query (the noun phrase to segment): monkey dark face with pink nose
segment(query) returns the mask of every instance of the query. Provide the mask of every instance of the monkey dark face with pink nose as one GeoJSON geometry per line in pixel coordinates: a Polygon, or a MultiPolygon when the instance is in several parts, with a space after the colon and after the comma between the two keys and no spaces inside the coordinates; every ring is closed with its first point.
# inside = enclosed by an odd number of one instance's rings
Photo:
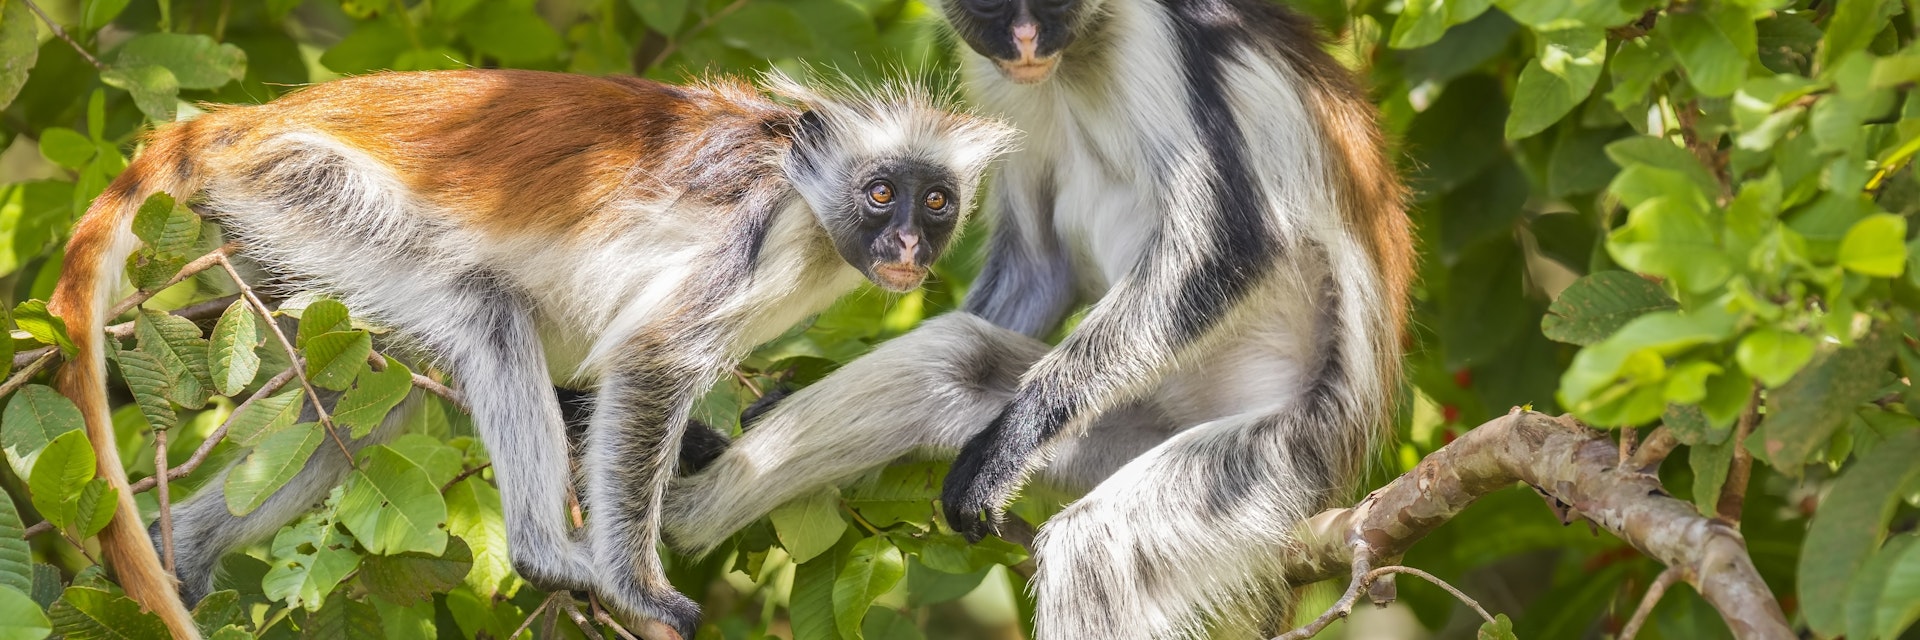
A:
{"type": "Polygon", "coordinates": [[[946,0],[944,10],[947,21],[972,50],[991,60],[1003,75],[1016,84],[1032,84],[1042,82],[1050,77],[1062,51],[1073,41],[1082,3],[1094,0],[946,0]]]}
{"type": "Polygon", "coordinates": [[[911,291],[925,279],[930,265],[940,256],[960,221],[963,205],[957,192],[958,181],[944,169],[924,161],[903,159],[878,162],[865,173],[866,179],[859,182],[863,191],[851,222],[859,227],[857,233],[833,233],[838,251],[845,260],[882,288],[896,292],[911,291]]]}

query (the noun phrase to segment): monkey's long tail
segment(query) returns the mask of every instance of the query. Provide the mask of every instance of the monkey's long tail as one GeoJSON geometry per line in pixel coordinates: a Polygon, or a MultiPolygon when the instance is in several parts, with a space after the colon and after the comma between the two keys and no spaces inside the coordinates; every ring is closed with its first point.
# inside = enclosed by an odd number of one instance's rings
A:
{"type": "Polygon", "coordinates": [[[118,502],[113,518],[99,536],[104,557],[128,596],[162,619],[176,639],[198,640],[201,634],[180,598],[176,579],[163,567],[140,518],[116,444],[106,389],[106,349],[104,328],[113,297],[119,290],[126,259],[140,244],[130,227],[140,205],[152,194],[165,191],[183,201],[197,188],[200,167],[189,155],[189,135],[199,122],[192,122],[157,132],[151,137],[146,151],[96,199],[76,226],[66,251],[62,276],[50,300],[50,309],[65,321],[77,353],[56,375],[56,387],[79,406],[96,456],[99,475],[117,492],[118,502]]]}

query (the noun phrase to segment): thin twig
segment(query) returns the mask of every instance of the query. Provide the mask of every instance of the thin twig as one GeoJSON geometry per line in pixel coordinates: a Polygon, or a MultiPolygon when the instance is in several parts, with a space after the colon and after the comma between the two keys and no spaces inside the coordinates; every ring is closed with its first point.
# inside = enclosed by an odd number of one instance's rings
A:
{"type": "Polygon", "coordinates": [[[1619,640],[1633,640],[1644,625],[1658,602],[1668,588],[1682,577],[1678,567],[1668,567],[1660,573],[1650,585],[1635,611],[1618,636],[1619,640]]]}
{"type": "Polygon", "coordinates": [[[493,463],[489,462],[470,469],[464,470],[455,476],[447,482],[440,488],[440,492],[444,493],[460,482],[468,478],[478,474],[491,467],[493,463]]]}
{"type": "Polygon", "coordinates": [[[756,399],[763,397],[764,395],[763,391],[745,375],[736,368],[729,372],[754,395],[756,399]]]}
{"type": "Polygon", "coordinates": [[[80,541],[74,538],[66,530],[59,530],[60,538],[69,544],[91,563],[95,565],[101,564],[98,559],[93,556],[80,541]]]}
{"type": "Polygon", "coordinates": [[[637,74],[643,74],[648,70],[658,66],[677,50],[681,42],[701,32],[710,27],[720,19],[738,10],[746,4],[747,0],[735,0],[701,21],[679,36],[671,38],[658,54],[643,68],[635,70],[637,74]]]}
{"type": "Polygon", "coordinates": [[[169,472],[167,456],[167,428],[154,428],[153,432],[155,440],[155,464],[156,470],[153,477],[157,479],[157,489],[156,494],[158,514],[157,518],[160,535],[160,549],[164,567],[168,573],[174,573],[176,569],[168,476],[169,472]]]}
{"type": "Polygon", "coordinates": [[[191,277],[216,265],[223,265],[227,263],[227,256],[238,249],[238,243],[228,243],[188,263],[165,283],[149,290],[140,290],[120,301],[105,314],[103,319],[112,319],[141,304],[161,292],[191,277]]]}
{"type": "Polygon", "coordinates": [[[528,613],[522,624],[506,637],[510,640],[517,638],[524,632],[528,630],[537,617],[558,599],[562,597],[571,597],[563,590],[552,593],[538,605],[535,609],[528,613]]]}
{"type": "Polygon", "coordinates": [[[1715,507],[1716,518],[1731,524],[1737,529],[1741,520],[1748,482],[1751,474],[1752,456],[1745,446],[1745,442],[1752,432],[1759,418],[1758,411],[1762,401],[1760,384],[1753,385],[1749,401],[1738,420],[1730,443],[1733,448],[1733,457],[1715,507]]]}
{"type": "MultiPolygon", "coordinates": [[[[295,371],[291,367],[266,382],[252,395],[235,407],[232,413],[202,442],[189,459],[179,466],[172,468],[167,474],[168,480],[178,480],[192,473],[205,461],[216,446],[223,440],[233,424],[242,415],[258,400],[268,396],[279,390],[295,376],[295,371]]],[[[130,491],[138,493],[153,489],[159,473],[131,484],[130,491]]]]}
{"type": "MultiPolygon", "coordinates": [[[[598,628],[579,611],[577,604],[570,595],[560,600],[561,608],[585,635],[592,638],[602,637],[598,628]]],[[[568,593],[564,591],[560,593],[568,593]]]]}
{"type": "Polygon", "coordinates": [[[1670,429],[1663,425],[1654,429],[1627,460],[1627,468],[1644,473],[1650,473],[1657,469],[1679,443],[1670,429]]]}
{"type": "Polygon", "coordinates": [[[45,352],[24,367],[18,369],[14,375],[3,383],[0,383],[0,397],[4,397],[25,385],[36,375],[57,357],[59,353],[56,349],[48,348],[45,352]]]}
{"type": "Polygon", "coordinates": [[[1368,577],[1371,573],[1371,553],[1365,542],[1356,542],[1354,545],[1351,566],[1352,577],[1348,588],[1336,602],[1318,617],[1306,625],[1279,636],[1274,640],[1304,640],[1312,637],[1336,621],[1349,615],[1361,592],[1365,590],[1369,581],[1368,577]]]}
{"type": "Polygon", "coordinates": [[[304,372],[305,362],[279,325],[274,319],[270,311],[222,253],[218,261],[240,290],[242,297],[247,300],[280,343],[290,360],[290,369],[294,370],[303,387],[323,429],[340,450],[351,468],[360,470],[351,451],[335,430],[330,416],[323,406],[319,395],[304,372]]]}
{"type": "Polygon", "coordinates": [[[54,21],[39,7],[31,0],[22,0],[50,29],[55,36],[66,42],[84,59],[98,70],[105,71],[107,67],[75,41],[61,26],[54,21]]]}
{"type": "Polygon", "coordinates": [[[1405,574],[1417,576],[1445,590],[1477,612],[1487,623],[1495,623],[1495,618],[1473,599],[1446,582],[1424,571],[1412,567],[1395,565],[1377,568],[1369,572],[1367,576],[1369,583],[1383,576],[1393,574],[1405,574]]]}
{"type": "MultiPolygon", "coordinates": [[[[615,632],[616,636],[626,640],[640,640],[609,616],[601,606],[596,595],[589,593],[589,605],[595,621],[615,632]]],[[[677,634],[673,634],[674,640],[679,640],[677,634]]],[[[648,640],[654,640],[651,636],[648,640]]]]}
{"type": "Polygon", "coordinates": [[[463,412],[470,412],[461,394],[454,390],[428,377],[415,373],[412,377],[412,384],[416,387],[445,399],[463,412]]]}

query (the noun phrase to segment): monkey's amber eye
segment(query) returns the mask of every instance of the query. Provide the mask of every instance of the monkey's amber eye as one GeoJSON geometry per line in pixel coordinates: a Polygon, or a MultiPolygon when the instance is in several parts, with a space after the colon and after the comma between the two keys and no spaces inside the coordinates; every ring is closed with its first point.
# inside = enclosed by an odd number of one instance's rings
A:
{"type": "Polygon", "coordinates": [[[885,205],[890,203],[894,197],[893,191],[890,185],[884,182],[877,182],[868,187],[868,195],[870,200],[877,205],[885,205]]]}
{"type": "Polygon", "coordinates": [[[927,194],[925,201],[926,206],[934,210],[943,210],[946,206],[948,202],[948,197],[944,192],[936,190],[927,194]]]}

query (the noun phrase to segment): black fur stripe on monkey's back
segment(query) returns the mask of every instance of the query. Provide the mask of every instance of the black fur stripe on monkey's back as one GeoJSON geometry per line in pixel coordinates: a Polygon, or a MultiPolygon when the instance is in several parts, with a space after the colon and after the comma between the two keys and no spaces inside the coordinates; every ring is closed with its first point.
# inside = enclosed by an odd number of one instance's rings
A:
{"type": "MultiPolygon", "coordinates": [[[[730,440],[716,429],[697,420],[690,418],[680,444],[677,468],[677,473],[685,475],[699,472],[725,452],[730,440]]],[[[570,448],[577,449],[583,446],[593,410],[594,392],[578,390],[562,387],[555,387],[566,425],[570,448]]]]}

